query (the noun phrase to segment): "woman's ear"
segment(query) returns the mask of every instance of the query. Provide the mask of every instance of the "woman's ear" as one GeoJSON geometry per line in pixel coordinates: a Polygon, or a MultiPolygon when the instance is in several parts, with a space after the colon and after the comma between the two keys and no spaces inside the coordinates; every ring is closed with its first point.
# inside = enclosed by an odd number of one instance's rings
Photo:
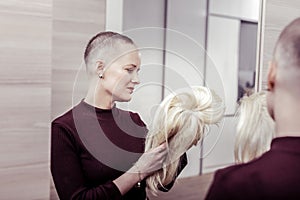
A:
{"type": "Polygon", "coordinates": [[[99,60],[97,61],[96,62],[96,72],[99,76],[99,74],[103,74],[104,68],[105,65],[103,60],[99,60]]]}
{"type": "Polygon", "coordinates": [[[276,76],[277,68],[276,63],[273,61],[272,60],[269,64],[268,77],[268,89],[269,91],[273,91],[274,89],[276,76]]]}

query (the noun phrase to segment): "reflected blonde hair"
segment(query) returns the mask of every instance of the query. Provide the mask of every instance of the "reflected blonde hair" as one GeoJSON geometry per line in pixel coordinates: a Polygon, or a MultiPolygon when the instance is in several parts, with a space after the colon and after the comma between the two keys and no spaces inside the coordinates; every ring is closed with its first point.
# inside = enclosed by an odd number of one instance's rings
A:
{"type": "Polygon", "coordinates": [[[191,89],[174,94],[169,95],[160,105],[155,114],[152,125],[150,128],[148,136],[146,139],[145,150],[146,151],[158,146],[163,143],[166,142],[168,150],[168,154],[163,166],[163,168],[157,171],[146,179],[147,186],[153,194],[156,194],[159,187],[165,188],[163,186],[171,183],[176,175],[180,158],[192,145],[196,145],[199,140],[203,139],[205,130],[209,124],[215,124],[222,119],[225,108],[222,99],[212,91],[206,87],[198,86],[191,89]]]}
{"type": "Polygon", "coordinates": [[[243,163],[248,162],[260,156],[265,152],[269,150],[271,142],[274,137],[275,133],[275,124],[273,120],[270,116],[267,109],[266,96],[266,92],[258,92],[260,93],[255,93],[249,96],[245,96],[241,99],[238,114],[237,134],[236,137],[234,154],[235,156],[235,161],[238,163],[243,163]]]}

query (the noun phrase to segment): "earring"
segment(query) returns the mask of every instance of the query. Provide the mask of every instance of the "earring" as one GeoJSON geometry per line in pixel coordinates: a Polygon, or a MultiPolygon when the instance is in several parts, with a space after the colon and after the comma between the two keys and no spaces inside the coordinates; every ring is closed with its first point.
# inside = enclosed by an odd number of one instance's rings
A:
{"type": "Polygon", "coordinates": [[[99,78],[102,79],[103,79],[103,74],[101,74],[103,73],[99,74],[99,78]]]}

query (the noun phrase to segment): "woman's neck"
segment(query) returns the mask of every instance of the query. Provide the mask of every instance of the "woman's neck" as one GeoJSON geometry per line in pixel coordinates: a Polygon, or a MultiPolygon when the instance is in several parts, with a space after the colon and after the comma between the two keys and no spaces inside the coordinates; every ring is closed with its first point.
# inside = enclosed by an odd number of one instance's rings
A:
{"type": "Polygon", "coordinates": [[[89,90],[84,100],[87,103],[95,107],[102,109],[109,109],[113,108],[115,104],[113,100],[112,102],[112,97],[107,95],[108,94],[101,94],[101,92],[100,91],[90,90],[89,90]]]}
{"type": "Polygon", "coordinates": [[[277,135],[278,137],[287,136],[295,136],[300,137],[300,125],[299,120],[300,114],[299,116],[300,111],[300,107],[298,102],[296,101],[286,101],[286,98],[281,97],[281,101],[283,101],[277,106],[275,115],[276,129],[277,135]]]}

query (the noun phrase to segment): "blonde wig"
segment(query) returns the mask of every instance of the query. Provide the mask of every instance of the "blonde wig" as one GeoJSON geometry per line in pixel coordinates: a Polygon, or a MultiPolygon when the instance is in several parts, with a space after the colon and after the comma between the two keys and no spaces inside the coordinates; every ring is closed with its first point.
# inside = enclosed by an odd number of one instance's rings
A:
{"type": "Polygon", "coordinates": [[[260,156],[265,152],[269,150],[271,142],[274,137],[275,133],[275,124],[273,120],[270,116],[267,109],[266,96],[266,92],[258,92],[260,93],[255,93],[249,96],[245,96],[241,99],[240,106],[238,112],[239,117],[237,127],[237,135],[236,137],[234,155],[235,153],[235,159],[237,163],[243,163],[248,162],[260,156]]]}
{"type": "Polygon", "coordinates": [[[172,182],[177,174],[177,169],[179,164],[180,156],[184,154],[192,145],[196,145],[198,141],[202,139],[206,130],[208,125],[217,123],[222,119],[225,108],[222,99],[212,91],[205,87],[199,86],[197,87],[191,88],[187,91],[183,91],[176,94],[171,94],[161,103],[156,112],[153,121],[152,126],[149,131],[148,137],[146,138],[145,151],[147,151],[165,142],[166,142],[168,150],[168,154],[162,169],[157,171],[146,180],[147,186],[155,195],[159,187],[164,188],[164,186],[172,182]]]}

